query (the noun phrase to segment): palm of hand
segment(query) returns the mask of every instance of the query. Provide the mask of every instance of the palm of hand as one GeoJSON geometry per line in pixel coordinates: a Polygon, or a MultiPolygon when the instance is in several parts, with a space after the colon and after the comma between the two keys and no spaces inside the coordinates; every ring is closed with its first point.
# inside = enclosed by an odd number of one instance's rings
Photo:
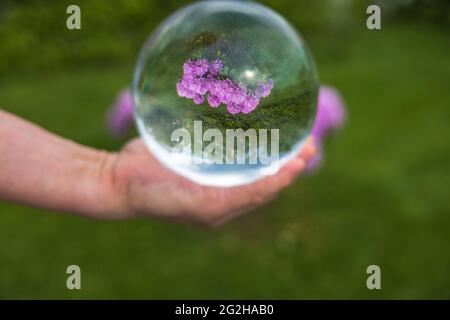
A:
{"type": "Polygon", "coordinates": [[[115,188],[123,199],[125,209],[130,216],[150,216],[185,222],[213,225],[219,225],[242,213],[249,211],[273,199],[280,191],[291,183],[299,173],[303,171],[307,162],[314,156],[315,150],[312,138],[308,140],[300,154],[280,169],[276,175],[269,176],[254,183],[242,186],[227,188],[208,187],[196,184],[172,172],[164,167],[150,154],[141,139],[136,139],[128,143],[119,154],[114,165],[113,180],[115,188]]]}

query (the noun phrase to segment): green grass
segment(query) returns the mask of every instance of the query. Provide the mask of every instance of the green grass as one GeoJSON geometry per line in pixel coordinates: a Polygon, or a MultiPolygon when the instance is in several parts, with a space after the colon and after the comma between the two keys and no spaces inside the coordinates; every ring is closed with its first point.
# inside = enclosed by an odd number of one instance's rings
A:
{"type": "MultiPolygon", "coordinates": [[[[273,203],[218,230],[206,230],[151,221],[101,222],[4,203],[0,203],[0,298],[450,298],[450,205],[448,186],[450,178],[450,152],[448,148],[450,110],[449,101],[450,69],[448,31],[424,26],[397,26],[385,24],[382,31],[364,31],[348,39],[342,54],[329,54],[327,39],[314,39],[311,46],[316,58],[322,82],[332,84],[341,90],[349,109],[349,123],[341,133],[326,143],[326,164],[320,172],[300,179],[273,203]],[[70,264],[79,264],[82,270],[82,291],[70,291],[65,288],[65,269],[70,264]],[[382,291],[370,291],[365,287],[366,267],[371,264],[379,264],[382,271],[382,291]]],[[[92,146],[110,149],[117,149],[123,143],[109,138],[104,130],[104,112],[118,91],[129,82],[132,67],[115,69],[81,70],[55,74],[1,77],[0,84],[1,107],[31,120],[59,134],[92,146]]]]}

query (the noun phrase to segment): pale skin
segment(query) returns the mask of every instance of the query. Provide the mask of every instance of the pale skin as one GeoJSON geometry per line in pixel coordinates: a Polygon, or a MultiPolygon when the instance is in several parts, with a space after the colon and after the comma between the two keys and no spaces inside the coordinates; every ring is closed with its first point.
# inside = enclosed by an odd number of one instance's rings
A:
{"type": "Polygon", "coordinates": [[[223,224],[241,214],[252,210],[275,198],[278,193],[293,182],[316,152],[312,138],[308,139],[302,151],[293,159],[281,168],[276,175],[268,176],[254,183],[242,186],[227,188],[208,187],[196,184],[172,172],[161,165],[151,154],[140,139],[131,140],[120,152],[108,152],[81,145],[53,134],[25,120],[4,111],[0,110],[0,199],[52,210],[68,212],[96,219],[124,219],[140,217],[159,218],[173,221],[215,226],[223,224]]]}

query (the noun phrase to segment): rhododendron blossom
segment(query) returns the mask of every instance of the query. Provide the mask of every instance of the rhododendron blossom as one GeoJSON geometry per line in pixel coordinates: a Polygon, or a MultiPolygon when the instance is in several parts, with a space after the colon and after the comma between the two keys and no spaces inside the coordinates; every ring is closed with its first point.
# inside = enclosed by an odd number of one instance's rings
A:
{"type": "Polygon", "coordinates": [[[255,110],[259,104],[260,99],[269,95],[273,87],[273,82],[271,78],[265,83],[259,82],[254,92],[249,91],[246,86],[223,76],[219,73],[223,70],[223,62],[219,60],[209,61],[205,59],[189,60],[184,63],[183,68],[183,75],[176,87],[178,95],[185,98],[192,99],[195,104],[202,104],[205,100],[205,95],[207,95],[206,100],[211,107],[215,108],[222,104],[226,105],[228,112],[232,114],[242,113],[247,114],[255,110]]]}

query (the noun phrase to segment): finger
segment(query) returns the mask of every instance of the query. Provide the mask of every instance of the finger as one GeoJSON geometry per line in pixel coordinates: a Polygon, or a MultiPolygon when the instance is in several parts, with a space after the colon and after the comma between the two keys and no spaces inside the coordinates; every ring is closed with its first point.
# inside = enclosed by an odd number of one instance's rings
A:
{"type": "Polygon", "coordinates": [[[141,138],[135,138],[131,140],[124,146],[124,150],[131,153],[137,153],[142,152],[145,148],[145,146],[141,138]]]}
{"type": "MultiPolygon", "coordinates": [[[[274,175],[269,176],[245,187],[251,190],[256,194],[260,194],[265,196],[276,193],[283,188],[289,185],[305,168],[308,161],[314,157],[317,151],[315,146],[313,137],[309,136],[305,142],[304,146],[297,156],[292,159],[287,163],[274,175]]],[[[237,187],[237,189],[244,188],[242,187],[237,187]]]]}
{"type": "Polygon", "coordinates": [[[228,201],[229,206],[229,210],[225,210],[223,214],[216,216],[213,222],[218,225],[239,215],[263,204],[273,199],[279,191],[288,186],[305,167],[304,161],[300,158],[295,158],[280,169],[278,173],[251,184],[222,190],[232,201],[228,201]],[[231,210],[232,214],[229,213],[231,210]]]}
{"type": "Polygon", "coordinates": [[[269,192],[274,193],[287,186],[305,169],[307,163],[316,155],[317,149],[314,143],[313,136],[309,136],[306,141],[299,154],[282,167],[279,172],[275,175],[264,179],[257,183],[259,187],[268,191],[269,192]],[[269,185],[273,183],[273,188],[269,185]]]}
{"type": "Polygon", "coordinates": [[[307,163],[315,156],[317,152],[317,148],[313,136],[309,136],[305,142],[305,143],[303,147],[300,152],[299,151],[298,157],[302,158],[305,162],[306,163],[307,163]]]}
{"type": "Polygon", "coordinates": [[[127,143],[123,149],[126,153],[136,155],[141,155],[145,157],[146,158],[151,158],[152,160],[156,160],[153,154],[150,150],[145,144],[143,140],[140,138],[134,138],[127,143]]]}
{"type": "Polygon", "coordinates": [[[252,184],[226,189],[219,189],[218,196],[224,196],[233,201],[226,201],[228,204],[228,210],[220,210],[221,213],[211,219],[211,226],[220,225],[252,209],[272,200],[281,190],[291,184],[295,179],[306,167],[306,161],[313,157],[316,151],[312,137],[309,137],[306,142],[300,153],[286,164],[274,175],[266,177],[252,184]]]}
{"type": "Polygon", "coordinates": [[[296,157],[291,160],[281,168],[277,174],[267,177],[253,184],[248,186],[253,192],[256,196],[261,197],[266,197],[270,195],[278,193],[282,189],[288,186],[295,178],[299,174],[305,169],[305,162],[301,157],[296,157]]]}

